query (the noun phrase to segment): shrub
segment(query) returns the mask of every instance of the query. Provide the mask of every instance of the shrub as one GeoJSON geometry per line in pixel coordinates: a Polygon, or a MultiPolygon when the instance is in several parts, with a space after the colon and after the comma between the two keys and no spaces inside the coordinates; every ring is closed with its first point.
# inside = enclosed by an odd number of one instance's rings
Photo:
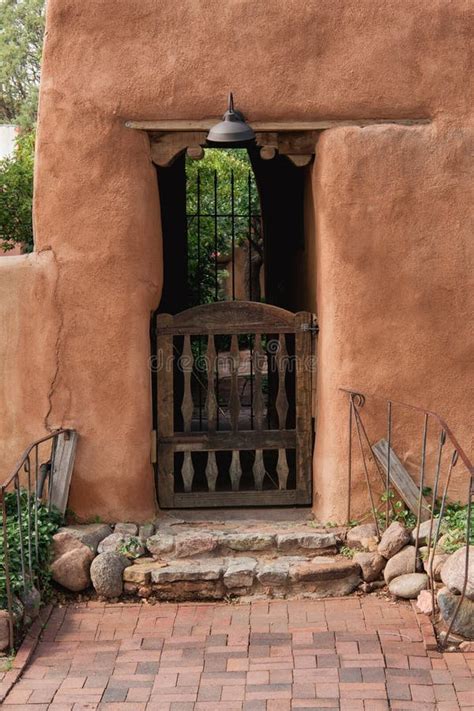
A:
{"type": "MultiPolygon", "coordinates": [[[[22,563],[21,558],[20,535],[21,530],[23,541],[25,572],[27,577],[27,585],[34,585],[40,589],[43,599],[47,596],[50,588],[50,578],[49,565],[52,537],[59,527],[62,521],[62,516],[58,511],[54,510],[49,511],[47,506],[38,500],[37,525],[37,539],[35,529],[35,498],[32,493],[28,502],[28,494],[26,490],[21,490],[19,498],[20,502],[21,526],[16,493],[11,491],[5,495],[5,504],[7,516],[7,522],[6,533],[9,551],[10,581],[13,595],[17,595],[23,591],[22,563]],[[30,545],[33,579],[29,580],[29,553],[30,545]],[[31,524],[31,531],[28,526],[28,508],[30,508],[31,524]]],[[[0,608],[7,608],[7,603],[4,542],[4,529],[0,526],[0,608]]]]}

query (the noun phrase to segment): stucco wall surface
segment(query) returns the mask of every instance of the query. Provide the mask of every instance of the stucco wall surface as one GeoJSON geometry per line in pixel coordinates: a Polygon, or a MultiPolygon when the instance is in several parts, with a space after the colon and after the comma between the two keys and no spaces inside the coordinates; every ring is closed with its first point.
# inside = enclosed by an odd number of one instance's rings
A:
{"type": "MultiPolygon", "coordinates": [[[[318,420],[319,428],[315,465],[317,514],[342,518],[346,508],[339,491],[345,476],[345,411],[338,387],[352,385],[433,407],[449,419],[467,449],[470,424],[468,328],[472,250],[469,222],[472,84],[469,45],[473,5],[467,1],[377,0],[276,0],[259,4],[249,0],[140,0],[49,0],[40,104],[35,206],[36,257],[1,259],[0,276],[2,344],[0,435],[2,471],[10,467],[22,446],[45,429],[63,425],[76,426],[81,438],[69,505],[81,517],[147,519],[156,510],[149,450],[151,419],[149,371],[149,318],[160,299],[162,275],[158,194],[146,136],[123,126],[126,119],[199,118],[221,114],[229,88],[248,119],[389,118],[431,117],[434,124],[421,128],[336,129],[322,135],[313,180],[317,240],[318,314],[321,325],[318,420]],[[39,290],[46,305],[37,304],[39,290]]],[[[359,507],[367,504],[360,488],[359,507]]]]}

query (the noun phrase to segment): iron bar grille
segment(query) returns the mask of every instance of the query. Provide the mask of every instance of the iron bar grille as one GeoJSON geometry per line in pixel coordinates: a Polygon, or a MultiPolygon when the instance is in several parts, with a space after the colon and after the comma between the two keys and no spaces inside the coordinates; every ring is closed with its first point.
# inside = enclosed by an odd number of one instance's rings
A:
{"type": "MultiPolygon", "coordinates": [[[[238,171],[224,164],[224,169],[213,169],[206,167],[195,168],[192,161],[187,162],[186,176],[188,272],[189,306],[227,300],[261,301],[263,297],[260,275],[263,267],[263,235],[260,204],[255,178],[250,166],[246,152],[233,149],[232,153],[244,154],[239,156],[240,166],[238,171]]],[[[225,155],[231,151],[213,151],[225,155]]]]}

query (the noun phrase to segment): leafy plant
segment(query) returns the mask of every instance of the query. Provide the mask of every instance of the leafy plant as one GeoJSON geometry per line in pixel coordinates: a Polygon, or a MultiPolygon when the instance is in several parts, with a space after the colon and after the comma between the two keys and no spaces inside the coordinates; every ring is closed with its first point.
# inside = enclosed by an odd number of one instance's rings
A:
{"type": "Polygon", "coordinates": [[[0,161],[0,249],[7,251],[12,249],[19,243],[23,250],[28,252],[33,250],[33,235],[32,212],[34,159],[35,134],[31,132],[22,134],[18,137],[14,154],[0,161]]]}
{"type": "MultiPolygon", "coordinates": [[[[454,502],[447,505],[443,518],[443,522],[447,530],[443,540],[443,549],[448,553],[452,553],[467,544],[466,535],[468,510],[468,506],[464,506],[459,502],[454,502]]],[[[471,513],[471,520],[469,545],[474,545],[474,509],[471,513]]]]}
{"type": "Polygon", "coordinates": [[[45,0],[1,0],[0,5],[0,122],[13,124],[30,129],[34,126],[36,118],[41,59],[44,30],[44,12],[45,0]]]}
{"type": "Polygon", "coordinates": [[[139,538],[135,536],[129,536],[119,547],[119,552],[131,559],[139,557],[142,553],[143,549],[139,538]]]}
{"type": "Polygon", "coordinates": [[[340,555],[341,555],[347,558],[351,559],[355,556],[356,550],[346,546],[342,546],[339,551],[340,555]]]}
{"type": "MultiPolygon", "coordinates": [[[[52,537],[59,527],[62,521],[62,516],[57,510],[50,510],[42,502],[38,502],[37,513],[37,525],[35,525],[35,496],[31,494],[28,501],[28,494],[26,490],[21,490],[19,495],[20,511],[19,516],[17,496],[16,492],[8,492],[5,496],[5,503],[7,518],[6,536],[9,554],[8,560],[9,564],[11,590],[14,595],[20,594],[24,588],[21,550],[23,545],[23,563],[27,577],[26,585],[39,587],[43,597],[47,596],[50,586],[50,577],[49,566],[51,541],[52,537]],[[29,575],[29,555],[31,549],[31,557],[32,579],[29,575]],[[30,525],[28,521],[28,511],[30,515],[30,525]]],[[[7,603],[4,540],[4,530],[0,527],[0,608],[6,608],[7,603]]]]}

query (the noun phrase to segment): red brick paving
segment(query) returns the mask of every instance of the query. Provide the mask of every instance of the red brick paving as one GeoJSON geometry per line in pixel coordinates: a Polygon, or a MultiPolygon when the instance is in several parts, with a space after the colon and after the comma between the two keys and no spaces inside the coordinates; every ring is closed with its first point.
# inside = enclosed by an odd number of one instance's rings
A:
{"type": "Polygon", "coordinates": [[[93,711],[282,711],[326,709],[345,711],[375,711],[391,709],[406,711],[438,711],[474,710],[474,653],[442,654],[425,650],[412,607],[373,597],[330,600],[258,601],[251,604],[135,604],[111,605],[92,603],[54,610],[30,665],[4,702],[5,711],[93,711]]]}

